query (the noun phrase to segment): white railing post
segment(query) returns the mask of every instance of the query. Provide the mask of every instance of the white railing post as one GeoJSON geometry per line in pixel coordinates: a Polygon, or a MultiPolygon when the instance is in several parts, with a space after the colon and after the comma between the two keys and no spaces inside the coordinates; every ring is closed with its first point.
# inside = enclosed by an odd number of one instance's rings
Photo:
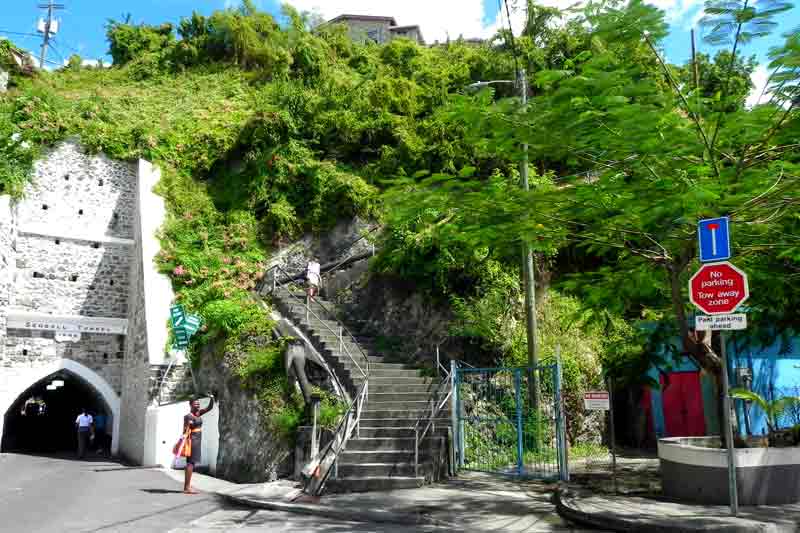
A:
{"type": "Polygon", "coordinates": [[[415,477],[419,477],[419,433],[418,424],[415,428],[415,477]]]}
{"type": "Polygon", "coordinates": [[[343,344],[343,330],[342,326],[339,326],[339,351],[342,355],[344,353],[343,344]]]}
{"type": "Polygon", "coordinates": [[[437,342],[436,349],[436,366],[437,376],[441,376],[440,352],[439,348],[439,344],[437,342]]]}

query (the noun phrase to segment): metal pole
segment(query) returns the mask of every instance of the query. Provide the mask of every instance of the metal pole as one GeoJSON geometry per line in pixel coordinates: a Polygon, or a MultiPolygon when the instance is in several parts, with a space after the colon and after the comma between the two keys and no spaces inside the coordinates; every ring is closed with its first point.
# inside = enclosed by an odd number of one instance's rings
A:
{"type": "Polygon", "coordinates": [[[53,9],[53,5],[52,0],[49,0],[47,7],[48,11],[47,20],[45,24],[43,42],[41,47],[40,60],[40,69],[44,69],[44,67],[47,49],[49,42],[50,32],[52,20],[53,9]]]}
{"type": "Polygon", "coordinates": [[[523,446],[523,433],[522,416],[521,393],[521,371],[517,368],[514,372],[515,386],[516,419],[517,439],[517,449],[518,457],[517,464],[518,474],[522,476],[524,467],[524,460],[523,455],[524,451],[523,446]]]}
{"type": "Polygon", "coordinates": [[[556,404],[558,421],[557,426],[557,442],[560,453],[561,460],[560,469],[560,479],[565,482],[569,482],[568,451],[566,443],[566,430],[565,417],[563,405],[563,397],[561,393],[562,372],[561,353],[561,347],[559,343],[556,347],[556,365],[555,386],[556,404]]]}
{"type": "MultiPolygon", "coordinates": [[[[537,368],[539,361],[538,353],[535,284],[534,262],[533,251],[526,241],[523,245],[523,270],[525,293],[526,326],[528,346],[529,388],[530,404],[532,409],[538,412],[540,400],[540,389],[537,368]]],[[[528,176],[528,143],[522,143],[522,160],[520,166],[520,171],[523,190],[530,191],[528,176]]],[[[518,82],[520,89],[522,106],[527,105],[527,81],[525,69],[521,69],[518,73],[518,82]]]]}
{"type": "Polygon", "coordinates": [[[738,500],[735,457],[735,448],[733,438],[733,434],[730,417],[731,407],[731,399],[729,393],[729,387],[727,363],[726,348],[726,344],[727,336],[725,331],[721,331],[721,350],[723,402],[723,421],[725,428],[725,436],[727,448],[729,491],[729,500],[731,515],[736,517],[738,513],[738,500]]]}
{"type": "Polygon", "coordinates": [[[617,470],[616,463],[615,440],[614,410],[613,395],[613,380],[609,378],[608,383],[609,400],[610,434],[610,441],[612,460],[612,473],[613,491],[615,495],[617,492],[617,470]]]}
{"type": "MultiPolygon", "coordinates": [[[[456,385],[456,379],[457,365],[455,360],[451,360],[450,364],[451,372],[450,370],[451,388],[451,422],[452,426],[451,445],[453,458],[455,459],[456,455],[455,449],[458,436],[458,421],[456,407],[458,400],[456,385]]],[[[453,460],[453,473],[455,473],[456,467],[456,462],[453,460]]]]}

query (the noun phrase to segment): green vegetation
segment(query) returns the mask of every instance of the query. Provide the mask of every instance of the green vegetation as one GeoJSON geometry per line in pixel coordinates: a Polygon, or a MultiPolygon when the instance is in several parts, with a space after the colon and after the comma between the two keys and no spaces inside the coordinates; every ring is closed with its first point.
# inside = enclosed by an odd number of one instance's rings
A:
{"type": "Polygon", "coordinates": [[[58,72],[19,78],[9,94],[0,97],[0,192],[20,196],[40,151],[75,134],[86,147],[118,159],[145,158],[158,164],[164,174],[158,190],[168,204],[158,265],[171,276],[180,302],[205,319],[206,328],[191,343],[196,355],[204,344],[219,343],[243,380],[258,389],[275,426],[290,431],[300,420],[293,393],[279,377],[280,346],[269,339],[269,315],[249,297],[274,246],[307,232],[321,233],[344,216],[380,217],[386,228],[374,269],[410,280],[430,301],[453,310],[452,335],[474,348],[474,358],[519,366],[528,361],[518,264],[522,241],[534,247],[542,281],[539,342],[545,363],[561,348],[568,408],[578,415],[582,391],[600,385],[605,372],[622,385],[638,386],[651,363],[663,363],[652,346],[681,339],[671,352],[691,354],[708,372],[719,373],[716,339],[690,336],[685,290],[689,272],[696,266],[694,224],[698,218],[724,214],[733,216],[737,261],[760,289],[751,299],[753,316],[782,328],[797,327],[797,275],[800,270],[798,171],[798,33],[772,52],[771,100],[750,110],[743,106],[753,65],[737,46],[763,35],[786,5],[770,1],[753,5],[711,1],[705,10],[712,40],[732,39],[732,49],[699,58],[697,87],[690,65],[667,65],[657,51],[667,29],[662,12],[638,2],[592,5],[557,25],[558,11],[529,3],[526,29],[514,43],[531,87],[530,103],[522,110],[508,85],[473,93],[464,89],[474,81],[514,78],[515,56],[503,33],[480,47],[458,42],[427,48],[402,39],[383,46],[353,44],[341,27],[309,32],[307,18],[288,8],[279,22],[246,0],[239,7],[156,26],[111,20],[106,29],[114,66],[108,69],[82,69],[77,60],[58,72]],[[520,192],[518,166],[522,141],[530,145],[530,194],[520,192]]]}
{"type": "Polygon", "coordinates": [[[800,398],[796,397],[784,397],[769,401],[757,393],[746,389],[738,388],[730,389],[731,398],[752,402],[764,412],[768,429],[770,433],[778,430],[778,420],[785,411],[800,404],[800,398]]]}

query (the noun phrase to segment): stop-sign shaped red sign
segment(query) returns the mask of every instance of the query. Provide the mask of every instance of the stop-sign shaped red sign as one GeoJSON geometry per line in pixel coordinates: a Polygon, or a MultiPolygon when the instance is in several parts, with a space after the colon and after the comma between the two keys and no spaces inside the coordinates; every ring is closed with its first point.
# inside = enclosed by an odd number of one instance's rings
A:
{"type": "Polygon", "coordinates": [[[746,274],[727,261],[717,263],[705,264],[690,278],[689,287],[690,299],[693,304],[708,315],[730,314],[749,297],[749,288],[746,274]]]}

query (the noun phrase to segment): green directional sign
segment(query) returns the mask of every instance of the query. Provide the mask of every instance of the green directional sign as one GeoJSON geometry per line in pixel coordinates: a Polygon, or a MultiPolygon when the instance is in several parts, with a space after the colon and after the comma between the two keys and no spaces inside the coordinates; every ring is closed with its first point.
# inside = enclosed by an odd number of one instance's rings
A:
{"type": "Polygon", "coordinates": [[[198,331],[202,323],[202,319],[195,315],[186,315],[185,321],[184,328],[190,336],[191,336],[198,331]]]}
{"type": "Polygon", "coordinates": [[[184,309],[182,305],[176,304],[171,306],[170,310],[171,318],[173,329],[183,327],[186,317],[184,309]]]}
{"type": "Polygon", "coordinates": [[[182,305],[176,304],[170,307],[171,321],[175,339],[174,347],[178,349],[185,349],[188,345],[191,338],[199,329],[202,323],[202,319],[196,315],[186,314],[182,305]]]}

